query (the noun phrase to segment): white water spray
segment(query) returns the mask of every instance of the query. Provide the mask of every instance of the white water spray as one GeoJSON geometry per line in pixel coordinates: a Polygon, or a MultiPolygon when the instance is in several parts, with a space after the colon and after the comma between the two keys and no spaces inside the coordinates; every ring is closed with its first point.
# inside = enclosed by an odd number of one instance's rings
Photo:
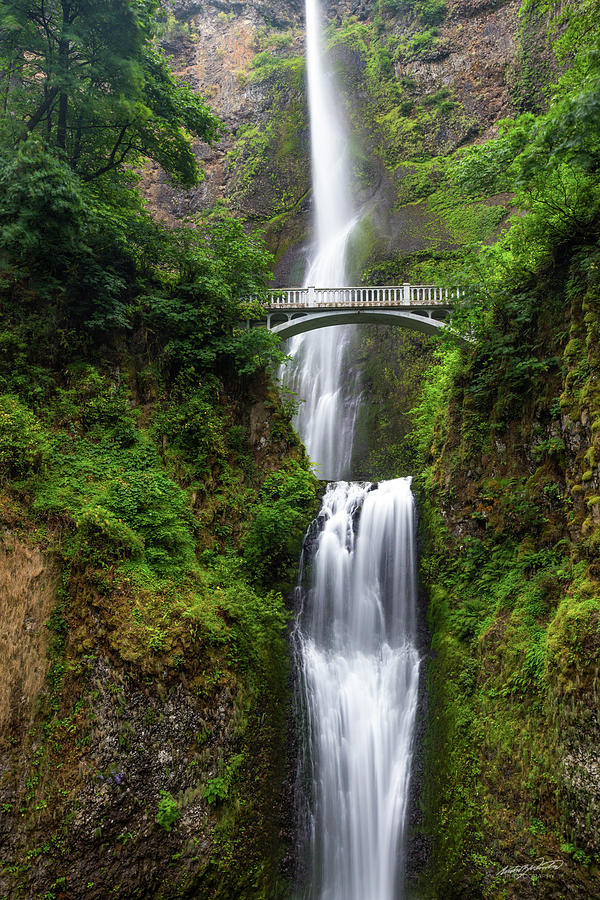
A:
{"type": "MultiPolygon", "coordinates": [[[[307,865],[303,895],[314,900],[399,900],[403,895],[404,850],[413,736],[417,704],[419,668],[415,619],[416,594],[414,504],[408,478],[371,485],[340,481],[329,486],[320,513],[303,552],[299,592],[301,607],[294,634],[299,706],[305,725],[299,772],[299,831],[307,865]]],[[[315,244],[305,280],[306,286],[333,287],[347,285],[348,243],[359,218],[353,202],[345,131],[337,108],[333,77],[324,55],[319,0],[306,0],[308,85],[311,126],[315,244]]],[[[358,380],[350,363],[354,327],[328,327],[293,339],[289,350],[294,362],[284,379],[302,401],[295,424],[322,478],[335,480],[350,474],[355,425],[360,399],[358,380]]]]}
{"type": "MultiPolygon", "coordinates": [[[[324,51],[319,0],[306,0],[307,68],[311,138],[314,227],[314,247],[305,278],[305,286],[342,287],[348,285],[347,264],[348,243],[359,217],[354,205],[347,148],[348,142],[334,87],[334,77],[324,51]]],[[[323,329],[293,338],[288,350],[293,362],[283,376],[286,383],[299,397],[300,407],[294,423],[322,479],[335,479],[348,475],[352,456],[354,429],[360,398],[356,373],[349,362],[354,326],[323,329]]]]}
{"type": "Polygon", "coordinates": [[[309,872],[305,896],[322,900],[398,900],[402,897],[403,839],[409,791],[412,744],[418,692],[419,657],[416,645],[415,611],[416,597],[414,504],[408,478],[372,485],[341,482],[329,486],[318,520],[320,526],[309,585],[305,587],[295,638],[302,708],[305,716],[306,735],[300,780],[304,782],[304,808],[301,822],[309,872]]]}

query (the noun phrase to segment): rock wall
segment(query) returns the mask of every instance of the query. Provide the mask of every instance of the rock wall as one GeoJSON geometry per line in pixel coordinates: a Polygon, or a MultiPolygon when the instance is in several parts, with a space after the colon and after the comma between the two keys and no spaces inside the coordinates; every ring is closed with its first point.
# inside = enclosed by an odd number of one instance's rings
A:
{"type": "Polygon", "coordinates": [[[55,561],[45,555],[37,548],[31,548],[8,532],[0,536],[0,746],[3,752],[23,736],[33,721],[36,702],[44,686],[49,667],[48,654],[50,635],[46,625],[52,611],[58,575],[58,567],[55,561]]]}
{"type": "Polygon", "coordinates": [[[425,817],[433,847],[432,864],[418,895],[521,898],[596,897],[600,891],[598,812],[600,801],[600,770],[597,764],[600,664],[598,531],[599,393],[597,248],[593,244],[573,256],[563,249],[531,285],[536,302],[537,339],[530,363],[551,359],[544,376],[532,371],[517,392],[507,387],[515,368],[505,371],[492,354],[497,374],[481,391],[484,348],[475,349],[445,398],[443,420],[438,423],[426,474],[419,479],[427,534],[422,559],[423,580],[428,584],[433,651],[429,663],[430,715],[426,740],[425,817]]]}
{"type": "MultiPolygon", "coordinates": [[[[238,567],[213,578],[207,567],[196,570],[198,614],[189,603],[190,574],[174,572],[172,579],[142,583],[117,571],[109,552],[98,567],[72,545],[75,522],[66,514],[44,519],[32,508],[32,496],[4,483],[0,489],[0,797],[0,895],[7,900],[105,900],[109,897],[155,900],[186,897],[229,898],[274,896],[284,890],[290,873],[293,819],[288,750],[290,689],[284,603],[279,593],[251,585],[244,574],[232,585],[238,567]],[[230,643],[235,612],[218,604],[229,590],[242,610],[254,603],[252,619],[230,643]],[[206,611],[214,624],[207,630],[206,611]]],[[[235,494],[257,499],[250,484],[304,456],[276,394],[266,378],[232,382],[220,401],[229,405],[236,449],[229,477],[237,478],[235,494]]],[[[252,514],[247,502],[235,517],[224,496],[228,485],[219,481],[223,458],[190,500],[189,521],[193,522],[198,557],[206,550],[212,561],[224,545],[234,556],[252,514]]],[[[294,563],[304,528],[301,522],[292,552],[294,563]]],[[[144,417],[152,416],[152,402],[144,403],[144,417]]]]}
{"type": "MultiPolygon", "coordinates": [[[[344,103],[352,123],[352,149],[369,235],[357,238],[356,257],[357,277],[365,261],[426,248],[459,246],[465,237],[447,226],[447,214],[425,198],[435,192],[435,182],[415,190],[410,177],[428,161],[442,158],[464,144],[491,136],[499,120],[531,104],[537,66],[547,82],[552,64],[543,21],[519,21],[520,0],[499,3],[453,0],[430,37],[417,5],[390,12],[393,5],[334,1],[327,4],[327,16],[334,22],[333,51],[344,103]]],[[[309,140],[304,79],[303,3],[294,2],[259,3],[254,0],[226,5],[210,0],[194,3],[177,0],[173,14],[166,23],[163,42],[173,56],[176,69],[208,99],[228,129],[221,142],[212,148],[202,144],[196,148],[207,177],[198,188],[183,192],[170,185],[156,165],[145,174],[146,193],[157,216],[174,222],[207,209],[224,199],[237,213],[248,217],[250,227],[262,226],[277,260],[276,283],[292,284],[302,279],[303,253],[310,222],[309,140]]],[[[488,201],[502,206],[506,197],[488,201]]]]}

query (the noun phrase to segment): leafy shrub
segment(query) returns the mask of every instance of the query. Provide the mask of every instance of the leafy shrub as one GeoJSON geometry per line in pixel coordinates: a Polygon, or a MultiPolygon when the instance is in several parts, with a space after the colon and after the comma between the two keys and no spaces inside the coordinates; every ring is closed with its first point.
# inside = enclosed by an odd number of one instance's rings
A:
{"type": "Polygon", "coordinates": [[[158,809],[155,821],[168,832],[170,832],[172,825],[176,823],[181,816],[181,812],[175,799],[167,790],[161,790],[161,798],[158,804],[158,809]]]}
{"type": "Polygon", "coordinates": [[[307,518],[313,507],[317,494],[317,482],[314,476],[293,460],[286,469],[280,470],[268,476],[262,487],[259,501],[254,510],[255,516],[245,544],[245,558],[253,576],[259,580],[284,576],[289,567],[296,564],[299,545],[307,525],[307,518]]]}
{"type": "Polygon", "coordinates": [[[273,333],[262,327],[236,328],[227,340],[223,342],[223,350],[233,361],[236,373],[241,376],[249,376],[264,368],[271,368],[280,364],[285,358],[278,335],[273,333]]]}
{"type": "Polygon", "coordinates": [[[179,454],[188,462],[192,463],[196,470],[204,470],[212,460],[224,455],[226,451],[223,418],[220,412],[198,392],[188,399],[175,404],[171,404],[158,413],[154,421],[154,431],[159,437],[166,438],[171,449],[179,454]]]}
{"type": "Polygon", "coordinates": [[[437,28],[430,28],[414,35],[407,49],[406,54],[407,58],[417,58],[425,55],[436,49],[438,42],[438,32],[437,28]]]}
{"type": "Polygon", "coordinates": [[[59,389],[55,409],[55,415],[62,423],[73,425],[89,433],[90,437],[104,441],[110,436],[121,446],[126,447],[130,446],[135,442],[136,430],[136,415],[129,402],[129,393],[124,386],[112,383],[107,379],[93,366],[87,366],[73,375],[73,386],[68,389],[59,389]]]}
{"type": "MultiPolygon", "coordinates": [[[[113,235],[100,228],[94,200],[67,164],[49,151],[39,139],[32,137],[18,144],[18,150],[0,152],[0,268],[17,277],[23,273],[27,278],[29,298],[31,289],[36,292],[43,308],[53,307],[53,316],[70,332],[75,325],[123,326],[128,323],[122,301],[124,287],[124,266],[129,267],[128,253],[117,247],[113,235]]],[[[56,340],[57,324],[56,320],[44,324],[47,341],[56,340]]]]}
{"type": "Polygon", "coordinates": [[[225,777],[221,776],[216,776],[208,781],[204,790],[203,795],[204,798],[211,806],[215,806],[227,799],[229,791],[229,785],[225,777]]]}
{"type": "Polygon", "coordinates": [[[77,550],[82,559],[95,560],[99,558],[112,561],[142,555],[144,548],[144,541],[136,532],[112,512],[99,505],[95,505],[85,509],[78,520],[78,531],[77,550]]]}
{"type": "Polygon", "coordinates": [[[26,265],[30,269],[57,273],[85,248],[82,234],[86,220],[86,209],[81,184],[68,165],[49,152],[38,139],[31,138],[20,144],[16,152],[0,156],[0,192],[2,199],[0,210],[0,260],[5,264],[26,265]]]}
{"type": "Polygon", "coordinates": [[[33,363],[29,358],[30,342],[27,337],[27,330],[11,327],[0,331],[0,393],[15,394],[34,406],[50,394],[54,387],[54,380],[51,374],[45,366],[33,363]]]}
{"type": "Polygon", "coordinates": [[[41,425],[33,413],[14,396],[5,395],[0,398],[0,477],[9,478],[18,478],[34,473],[41,468],[49,449],[48,441],[41,425]]]}
{"type": "Polygon", "coordinates": [[[276,591],[260,592],[248,584],[248,575],[242,559],[233,554],[213,558],[211,566],[201,573],[202,592],[189,607],[189,617],[202,621],[212,644],[229,644],[230,659],[242,668],[247,668],[249,663],[255,671],[269,666],[270,655],[288,620],[285,604],[282,595],[276,591]]]}
{"type": "Polygon", "coordinates": [[[190,530],[192,523],[187,494],[162,471],[158,470],[125,473],[112,481],[104,499],[105,507],[122,520],[143,539],[147,561],[158,570],[167,571],[178,567],[189,568],[195,564],[195,546],[190,530]]]}
{"type": "Polygon", "coordinates": [[[256,304],[248,304],[249,299],[260,295],[264,289],[271,259],[259,239],[246,235],[242,222],[218,210],[197,224],[197,229],[183,228],[173,232],[164,248],[165,264],[173,267],[176,275],[164,289],[140,298],[145,321],[154,334],[160,334],[162,363],[164,369],[174,374],[183,369],[194,369],[199,372],[221,365],[231,370],[232,362],[237,374],[249,374],[281,355],[276,337],[264,329],[248,330],[238,327],[248,316],[250,306],[256,312],[256,304]]]}

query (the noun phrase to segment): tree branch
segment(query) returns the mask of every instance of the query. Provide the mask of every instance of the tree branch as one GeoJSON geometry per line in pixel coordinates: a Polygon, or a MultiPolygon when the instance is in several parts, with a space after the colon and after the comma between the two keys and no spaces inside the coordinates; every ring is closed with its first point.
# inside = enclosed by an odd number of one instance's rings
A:
{"type": "Polygon", "coordinates": [[[58,87],[54,87],[49,90],[44,101],[33,115],[29,119],[26,124],[29,132],[33,131],[45,115],[53,105],[58,95],[58,87]]]}

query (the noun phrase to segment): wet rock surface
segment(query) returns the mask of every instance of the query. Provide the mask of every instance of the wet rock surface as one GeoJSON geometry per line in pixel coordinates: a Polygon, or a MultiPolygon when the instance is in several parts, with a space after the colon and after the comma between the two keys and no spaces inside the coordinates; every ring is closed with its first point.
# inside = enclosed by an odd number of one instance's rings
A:
{"type": "MultiPolygon", "coordinates": [[[[257,77],[253,66],[258,54],[266,53],[280,60],[304,57],[303,2],[262,3],[256,0],[231,4],[177,0],[173,11],[178,25],[163,40],[174,59],[175,69],[206,98],[228,129],[216,146],[197,145],[197,153],[207,177],[196,189],[181,190],[168,183],[158,165],[148,169],[144,181],[149,203],[157,216],[173,223],[202,212],[224,198],[236,213],[248,217],[250,226],[265,225],[267,240],[277,259],[276,284],[302,282],[306,241],[310,222],[309,141],[304,86],[273,76],[257,77]],[[274,121],[277,125],[262,147],[244,144],[243,130],[255,128],[265,136],[274,121]],[[288,132],[280,130],[283,121],[289,121],[288,132]]],[[[434,51],[394,64],[397,80],[412,79],[414,102],[447,88],[463,112],[430,134],[427,152],[444,154],[464,144],[492,136],[497,122],[515,111],[514,73],[520,65],[519,0],[502,4],[459,0],[450,4],[434,51]]],[[[409,253],[431,246],[452,247],[453,235],[445,234],[443,225],[410,205],[397,209],[397,176],[387,171],[380,158],[383,137],[377,130],[369,97],[364,92],[361,55],[345,45],[335,51],[345,90],[351,100],[353,121],[370,159],[361,161],[362,198],[384,254],[396,252],[409,253]]],[[[351,15],[371,26],[374,16],[373,4],[352,0],[330,0],[326,15],[338,22],[351,15]]],[[[394,47],[421,27],[413,16],[385,16],[384,27],[394,47]]]]}

